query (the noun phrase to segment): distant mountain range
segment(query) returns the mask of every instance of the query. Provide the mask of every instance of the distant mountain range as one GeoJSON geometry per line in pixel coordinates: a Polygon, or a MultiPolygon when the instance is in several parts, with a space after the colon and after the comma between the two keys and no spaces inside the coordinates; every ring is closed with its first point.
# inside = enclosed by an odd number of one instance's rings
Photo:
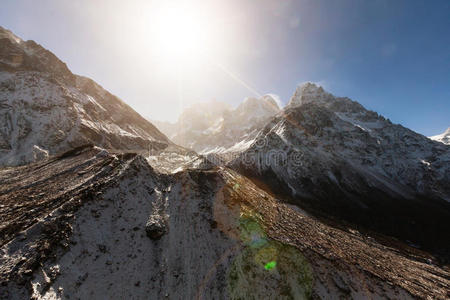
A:
{"type": "Polygon", "coordinates": [[[223,154],[231,154],[245,150],[254,140],[259,131],[267,122],[272,117],[281,111],[276,102],[270,95],[265,95],[259,99],[253,98],[246,98],[237,108],[233,109],[225,103],[214,101],[215,102],[198,103],[185,110],[180,116],[177,122],[173,124],[165,122],[153,121],[173,142],[196,151],[202,154],[212,153],[223,154]]]}

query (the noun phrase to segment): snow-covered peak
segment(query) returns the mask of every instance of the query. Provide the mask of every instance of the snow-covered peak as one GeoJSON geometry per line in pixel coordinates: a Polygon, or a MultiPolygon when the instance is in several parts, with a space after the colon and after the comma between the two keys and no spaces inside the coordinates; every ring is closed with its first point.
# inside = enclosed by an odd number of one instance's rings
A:
{"type": "Polygon", "coordinates": [[[277,96],[272,94],[268,94],[264,95],[260,98],[262,99],[266,102],[272,105],[272,107],[273,107],[279,110],[280,108],[281,103],[280,103],[279,99],[276,99],[277,96]],[[280,105],[278,104],[279,102],[280,104],[280,105]]]}
{"type": "Polygon", "coordinates": [[[273,97],[269,95],[266,95],[258,99],[253,97],[249,97],[244,100],[244,102],[239,105],[236,109],[234,113],[239,116],[244,115],[248,118],[259,118],[264,117],[271,116],[279,112],[280,109],[273,97]]]}
{"type": "Polygon", "coordinates": [[[212,101],[195,103],[188,107],[183,111],[178,119],[179,122],[186,122],[192,119],[196,119],[200,117],[202,118],[207,117],[207,119],[214,118],[222,115],[225,111],[233,109],[230,105],[224,102],[213,100],[212,101]]]}
{"type": "Polygon", "coordinates": [[[334,99],[334,96],[327,92],[320,86],[319,86],[314,83],[310,82],[306,82],[298,86],[294,94],[291,98],[289,102],[288,106],[299,106],[304,104],[313,102],[318,103],[325,103],[330,101],[334,99]]]}
{"type": "Polygon", "coordinates": [[[433,140],[438,141],[445,144],[450,145],[450,126],[446,131],[441,134],[429,137],[429,138],[433,140]]]}
{"type": "Polygon", "coordinates": [[[194,150],[200,153],[224,153],[241,151],[249,146],[260,129],[265,125],[268,120],[281,111],[273,95],[265,95],[260,98],[248,97],[236,108],[232,109],[228,104],[216,101],[196,104],[186,109],[175,124],[170,124],[162,122],[156,123],[159,128],[177,144],[194,150]]]}

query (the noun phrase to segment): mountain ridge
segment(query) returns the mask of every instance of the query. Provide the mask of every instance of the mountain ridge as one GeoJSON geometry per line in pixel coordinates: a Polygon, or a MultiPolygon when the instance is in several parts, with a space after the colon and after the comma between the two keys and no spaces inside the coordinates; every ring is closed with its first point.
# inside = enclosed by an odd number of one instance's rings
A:
{"type": "Polygon", "coordinates": [[[316,86],[309,83],[296,90],[290,104],[263,128],[250,147],[229,163],[229,166],[256,180],[295,204],[326,216],[345,220],[408,240],[419,239],[425,244],[437,251],[444,250],[444,257],[448,256],[450,246],[443,237],[446,228],[450,229],[450,192],[448,182],[450,182],[450,151],[448,147],[431,140],[400,125],[396,125],[374,112],[367,110],[360,104],[347,98],[335,97],[322,91],[316,86]],[[316,95],[318,90],[323,97],[316,99],[308,99],[309,95],[316,95]],[[421,231],[421,226],[428,231],[420,235],[414,234],[421,231]],[[438,246],[434,241],[441,241],[438,246]],[[404,221],[398,221],[404,217],[404,221]]]}
{"type": "Polygon", "coordinates": [[[150,148],[163,149],[173,144],[154,126],[121,100],[104,89],[92,80],[82,76],[75,75],[56,56],[33,41],[22,41],[10,32],[0,27],[0,142],[1,152],[0,165],[18,165],[47,158],[49,155],[66,151],[74,147],[89,143],[108,148],[146,150],[150,148]]]}

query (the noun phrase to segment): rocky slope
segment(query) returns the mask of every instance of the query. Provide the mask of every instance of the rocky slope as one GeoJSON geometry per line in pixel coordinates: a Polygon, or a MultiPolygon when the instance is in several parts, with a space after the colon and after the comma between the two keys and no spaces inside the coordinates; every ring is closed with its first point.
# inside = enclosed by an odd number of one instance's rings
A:
{"type": "Polygon", "coordinates": [[[439,135],[437,135],[429,137],[430,139],[438,141],[448,145],[450,145],[450,126],[445,132],[439,135]]]}
{"type": "Polygon", "coordinates": [[[387,233],[443,253],[448,258],[450,246],[445,232],[450,229],[450,150],[448,146],[435,142],[400,125],[395,125],[373,111],[368,111],[358,103],[346,98],[335,97],[312,83],[306,83],[297,89],[288,105],[283,112],[272,119],[259,134],[252,146],[231,163],[234,168],[243,172],[294,203],[324,215],[335,217],[387,233]]]}
{"type": "Polygon", "coordinates": [[[171,143],[161,132],[123,102],[90,79],[72,74],[65,64],[50,52],[33,41],[23,41],[10,32],[0,27],[0,165],[18,165],[46,158],[50,154],[54,154],[87,143],[91,143],[108,148],[136,150],[143,149],[163,149],[171,143]]]}
{"type": "Polygon", "coordinates": [[[237,108],[233,109],[226,104],[216,101],[196,104],[184,111],[175,124],[164,122],[155,122],[156,125],[175,143],[203,154],[213,153],[224,155],[230,155],[242,151],[248,147],[253,141],[260,129],[266,124],[269,119],[280,111],[279,107],[271,95],[265,95],[259,99],[253,98],[246,98],[237,108]]]}
{"type": "Polygon", "coordinates": [[[382,245],[369,235],[345,228],[338,229],[320,222],[280,202],[237,173],[226,168],[212,168],[205,170],[187,170],[171,175],[156,172],[140,155],[115,153],[92,147],[82,147],[44,162],[0,170],[0,216],[0,299],[7,299],[103,299],[108,298],[151,299],[250,299],[387,298],[411,299],[415,297],[441,299],[448,297],[449,271],[438,266],[432,256],[387,238],[382,245]]]}

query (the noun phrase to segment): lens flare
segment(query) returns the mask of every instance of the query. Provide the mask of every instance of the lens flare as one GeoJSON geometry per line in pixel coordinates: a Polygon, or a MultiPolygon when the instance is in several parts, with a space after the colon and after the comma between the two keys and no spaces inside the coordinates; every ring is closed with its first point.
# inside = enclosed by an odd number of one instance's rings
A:
{"type": "Polygon", "coordinates": [[[270,270],[276,267],[276,261],[271,261],[267,263],[264,267],[266,270],[270,270]]]}

